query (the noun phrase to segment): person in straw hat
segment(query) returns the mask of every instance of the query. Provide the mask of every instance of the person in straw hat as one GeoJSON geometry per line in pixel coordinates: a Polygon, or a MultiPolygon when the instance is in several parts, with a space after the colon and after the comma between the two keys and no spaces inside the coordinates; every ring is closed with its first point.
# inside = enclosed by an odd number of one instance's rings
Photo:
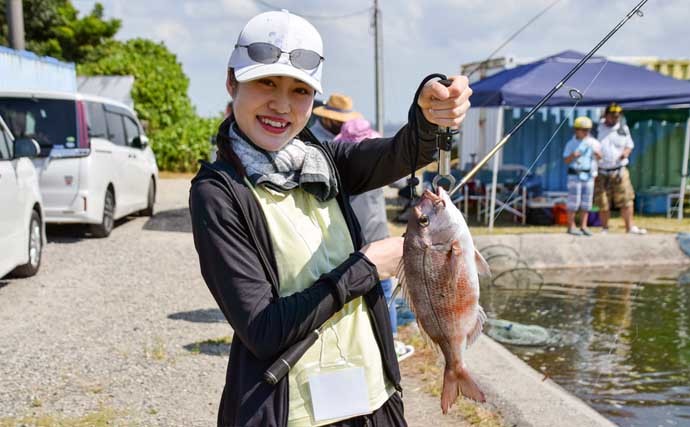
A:
{"type": "Polygon", "coordinates": [[[354,110],[353,102],[352,98],[340,93],[333,93],[324,105],[314,108],[312,113],[319,118],[311,128],[311,130],[320,141],[329,141],[339,134],[344,123],[354,119],[362,118],[362,114],[354,110]]]}
{"type": "Polygon", "coordinates": [[[233,46],[227,69],[226,87],[233,100],[233,114],[221,123],[217,132],[218,158],[214,163],[203,163],[191,185],[189,201],[194,242],[203,279],[234,332],[217,421],[217,426],[405,426],[399,370],[379,275],[394,273],[402,256],[403,239],[395,236],[364,245],[348,196],[386,185],[409,173],[413,148],[420,167],[432,162],[436,151],[435,134],[439,127],[459,127],[469,107],[470,88],[466,77],[452,76],[449,88],[433,79],[424,81],[410,107],[411,122],[391,138],[380,138],[363,143],[321,142],[306,128],[316,92],[322,93],[323,42],[315,27],[303,18],[284,10],[259,13],[246,24],[233,46]],[[306,346],[284,376],[266,376],[268,367],[282,360],[287,349],[304,342],[316,330],[321,331],[314,343],[306,346]]]}

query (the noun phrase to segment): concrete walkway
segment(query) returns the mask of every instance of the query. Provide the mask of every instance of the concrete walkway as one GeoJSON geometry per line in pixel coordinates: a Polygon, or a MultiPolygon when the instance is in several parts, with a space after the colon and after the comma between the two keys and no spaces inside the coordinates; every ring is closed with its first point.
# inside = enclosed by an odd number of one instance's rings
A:
{"type": "Polygon", "coordinates": [[[498,408],[507,426],[560,427],[609,427],[615,425],[583,402],[562,388],[551,379],[544,379],[543,375],[533,369],[502,346],[483,334],[467,353],[467,364],[474,377],[487,396],[487,401],[498,408]]]}
{"type": "Polygon", "coordinates": [[[565,233],[558,234],[484,235],[474,237],[476,247],[480,250],[488,246],[497,244],[510,246],[518,252],[521,258],[532,268],[538,269],[591,268],[656,266],[690,266],[690,259],[680,248],[675,234],[649,234],[644,236],[621,234],[596,234],[590,237],[579,237],[569,235],[565,233]]]}

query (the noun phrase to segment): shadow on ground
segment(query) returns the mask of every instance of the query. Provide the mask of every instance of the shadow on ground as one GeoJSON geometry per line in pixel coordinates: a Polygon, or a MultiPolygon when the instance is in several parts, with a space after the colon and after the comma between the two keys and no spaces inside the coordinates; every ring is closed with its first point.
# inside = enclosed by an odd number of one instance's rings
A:
{"type": "Polygon", "coordinates": [[[179,320],[183,320],[198,323],[225,323],[226,321],[225,317],[219,309],[199,309],[195,310],[175,313],[168,315],[168,319],[179,320]]]}
{"type": "MultiPolygon", "coordinates": [[[[85,239],[94,238],[91,233],[87,224],[46,224],[46,234],[48,243],[57,243],[68,244],[80,242],[85,239]]],[[[129,216],[116,220],[114,225],[114,229],[136,218],[135,216],[129,216]]]]}
{"type": "Polygon", "coordinates": [[[188,344],[183,347],[190,352],[196,354],[203,354],[215,356],[229,356],[232,339],[229,335],[215,339],[210,339],[194,343],[188,344]]]}
{"type": "Polygon", "coordinates": [[[175,209],[156,212],[154,216],[150,218],[143,227],[145,230],[158,231],[185,232],[190,233],[192,230],[190,214],[188,208],[178,208],[180,209],[175,209]]]}
{"type": "Polygon", "coordinates": [[[0,289],[1,289],[9,284],[11,282],[4,280],[0,280],[0,289]]]}

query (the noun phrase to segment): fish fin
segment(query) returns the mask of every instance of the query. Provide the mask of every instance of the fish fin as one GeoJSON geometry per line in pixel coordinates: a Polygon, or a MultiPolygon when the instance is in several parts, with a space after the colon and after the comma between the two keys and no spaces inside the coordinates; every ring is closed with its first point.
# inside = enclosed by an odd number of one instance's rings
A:
{"type": "Polygon", "coordinates": [[[441,350],[440,345],[433,341],[429,335],[427,333],[422,327],[419,327],[419,323],[417,323],[419,333],[425,343],[426,346],[434,351],[437,357],[441,356],[443,354],[441,350]]]}
{"type": "Polygon", "coordinates": [[[404,276],[404,261],[402,257],[400,259],[397,267],[395,273],[395,277],[399,279],[398,280],[400,280],[400,278],[404,276]]]}
{"type": "Polygon", "coordinates": [[[467,336],[466,347],[468,347],[474,343],[478,338],[481,334],[483,326],[487,319],[487,317],[482,307],[478,306],[477,320],[473,328],[467,336]]]}
{"type": "Polygon", "coordinates": [[[451,283],[458,283],[458,279],[460,274],[463,269],[461,265],[464,261],[462,255],[463,251],[461,246],[458,240],[453,240],[450,244],[448,250],[449,254],[449,267],[453,275],[451,279],[451,283]]]}
{"type": "Polygon", "coordinates": [[[478,402],[486,402],[486,397],[469,373],[467,369],[461,368],[458,370],[452,370],[447,365],[444,373],[443,386],[441,400],[441,407],[444,414],[446,414],[457,398],[459,394],[478,402]]]}
{"type": "MultiPolygon", "coordinates": [[[[417,319],[417,311],[409,294],[408,285],[406,278],[403,259],[402,258],[396,272],[396,276],[398,280],[398,286],[401,288],[403,297],[406,301],[410,310],[415,316],[417,319]]],[[[427,346],[435,351],[437,355],[441,354],[440,346],[433,341],[423,328],[417,327],[420,335],[427,346]]]]}
{"type": "Polygon", "coordinates": [[[485,275],[491,277],[491,273],[489,265],[478,250],[475,247],[475,260],[477,267],[477,268],[479,275],[485,275]]]}

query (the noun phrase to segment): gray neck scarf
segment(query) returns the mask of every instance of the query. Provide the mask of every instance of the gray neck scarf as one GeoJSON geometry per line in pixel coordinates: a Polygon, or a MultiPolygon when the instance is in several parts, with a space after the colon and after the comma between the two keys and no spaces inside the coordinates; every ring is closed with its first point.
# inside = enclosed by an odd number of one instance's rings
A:
{"type": "Polygon", "coordinates": [[[249,180],[255,185],[262,185],[275,190],[285,192],[298,187],[313,195],[321,202],[329,200],[336,196],[338,192],[338,187],[334,172],[324,154],[318,149],[308,145],[296,138],[291,141],[280,150],[276,152],[264,151],[245,140],[235,128],[235,123],[230,127],[229,134],[233,150],[239,158],[247,173],[249,180]]]}

